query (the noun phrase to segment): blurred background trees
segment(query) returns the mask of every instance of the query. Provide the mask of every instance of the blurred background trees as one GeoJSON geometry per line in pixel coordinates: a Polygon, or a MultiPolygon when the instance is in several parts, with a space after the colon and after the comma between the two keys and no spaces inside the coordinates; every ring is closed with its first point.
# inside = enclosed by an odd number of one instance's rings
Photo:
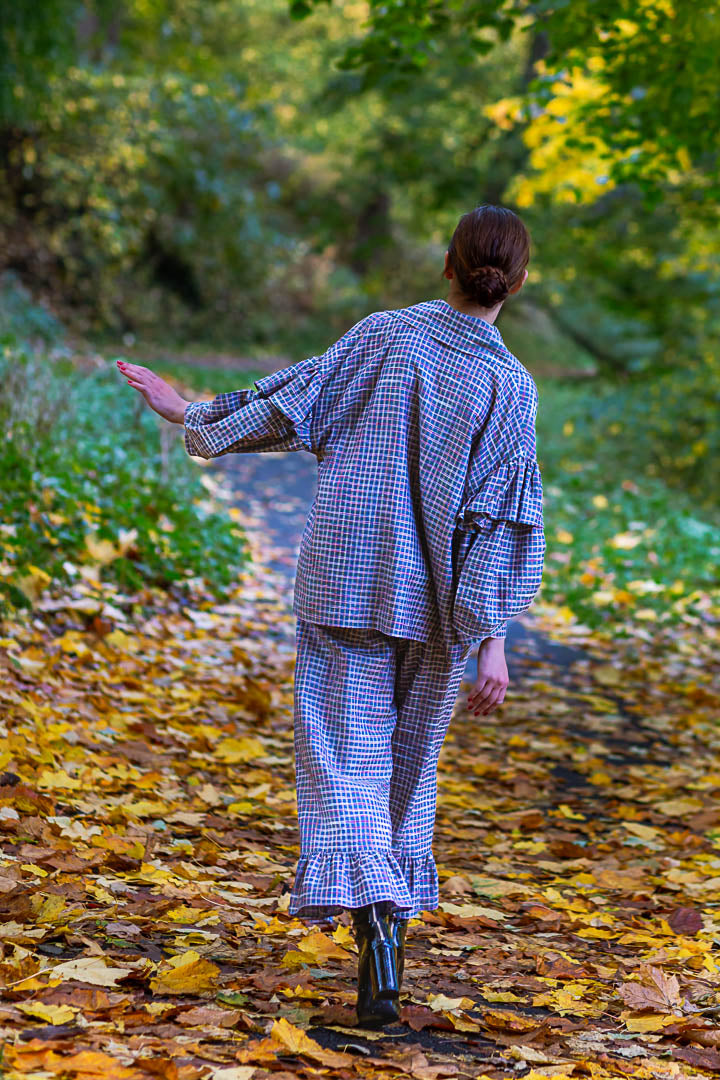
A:
{"type": "Polygon", "coordinates": [[[444,294],[441,256],[459,214],[481,202],[502,202],[520,211],[531,229],[534,245],[529,284],[499,317],[507,342],[532,369],[597,372],[596,385],[583,406],[591,443],[605,418],[634,432],[637,468],[682,486],[710,507],[717,499],[709,465],[718,443],[720,284],[718,265],[719,6],[680,0],[515,0],[346,0],[49,0],[41,6],[22,0],[5,11],[0,29],[0,261],[7,324],[12,284],[28,289],[68,326],[96,341],[202,342],[216,348],[268,348],[292,354],[322,349],[365,312],[444,294]]]}
{"type": "Polygon", "coordinates": [[[496,0],[439,4],[434,0],[381,4],[269,0],[123,0],[52,0],[41,7],[22,2],[5,13],[0,34],[4,264],[94,329],[174,329],[183,334],[239,333],[251,340],[267,323],[257,308],[273,295],[297,315],[321,310],[342,319],[382,297],[399,303],[436,284],[430,268],[460,212],[481,201],[514,204],[529,220],[537,250],[528,298],[543,307],[601,365],[616,373],[675,365],[679,335],[696,343],[718,319],[718,286],[713,257],[719,188],[717,165],[720,78],[715,60],[720,42],[715,7],[663,0],[509,4],[496,0]]]}

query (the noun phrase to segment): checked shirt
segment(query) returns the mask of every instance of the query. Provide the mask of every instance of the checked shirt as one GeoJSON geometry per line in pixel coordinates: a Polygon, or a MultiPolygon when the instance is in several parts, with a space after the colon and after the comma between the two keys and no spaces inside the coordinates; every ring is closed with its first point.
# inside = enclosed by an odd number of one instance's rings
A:
{"type": "Polygon", "coordinates": [[[531,374],[505,346],[498,328],[436,299],[398,310],[378,311],[361,320],[322,355],[309,357],[255,381],[254,388],[219,394],[212,401],[191,403],[185,411],[185,446],[190,455],[206,458],[241,452],[307,450],[318,459],[318,485],[301,540],[293,605],[294,614],[307,621],[344,627],[371,627],[393,636],[424,641],[442,639],[448,647],[506,635],[508,620],[529,608],[541,584],[545,550],[541,478],[536,455],[537,388],[531,374]]]}

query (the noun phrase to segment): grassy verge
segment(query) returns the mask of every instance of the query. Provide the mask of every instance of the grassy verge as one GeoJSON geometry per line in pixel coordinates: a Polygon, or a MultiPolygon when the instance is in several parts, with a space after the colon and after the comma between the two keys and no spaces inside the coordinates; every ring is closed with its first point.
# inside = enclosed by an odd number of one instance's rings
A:
{"type": "MultiPolygon", "coordinates": [[[[538,413],[538,454],[544,482],[547,554],[542,596],[592,629],[603,627],[618,635],[653,633],[653,626],[679,622],[700,627],[702,620],[720,617],[720,591],[717,568],[720,557],[720,514],[709,495],[709,479],[697,473],[696,492],[682,486],[679,472],[663,469],[663,454],[689,454],[681,439],[663,444],[660,432],[641,417],[647,414],[648,386],[613,388],[595,380],[578,384],[555,379],[538,379],[540,402],[538,413]]],[[[661,423],[680,432],[685,418],[675,417],[669,400],[661,423]]]]}
{"type": "Polygon", "coordinates": [[[105,582],[131,592],[147,587],[186,593],[201,581],[216,596],[229,586],[248,557],[242,532],[207,490],[216,486],[185,454],[181,429],[168,426],[148,410],[140,398],[126,392],[111,360],[96,359],[94,365],[79,369],[63,349],[31,350],[10,336],[1,344],[0,375],[4,389],[0,412],[4,436],[0,444],[0,521],[0,601],[6,608],[31,605],[50,583],[86,581],[100,588],[105,582]]]}

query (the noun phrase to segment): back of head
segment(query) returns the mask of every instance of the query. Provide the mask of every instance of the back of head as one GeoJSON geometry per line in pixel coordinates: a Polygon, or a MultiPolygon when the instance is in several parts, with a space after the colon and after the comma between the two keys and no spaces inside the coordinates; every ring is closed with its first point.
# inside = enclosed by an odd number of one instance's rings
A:
{"type": "Polygon", "coordinates": [[[510,292],[521,280],[530,255],[530,238],[526,227],[520,218],[510,209],[485,203],[462,216],[456,228],[448,248],[449,262],[461,291],[469,300],[485,308],[491,308],[507,298],[510,292]]]}

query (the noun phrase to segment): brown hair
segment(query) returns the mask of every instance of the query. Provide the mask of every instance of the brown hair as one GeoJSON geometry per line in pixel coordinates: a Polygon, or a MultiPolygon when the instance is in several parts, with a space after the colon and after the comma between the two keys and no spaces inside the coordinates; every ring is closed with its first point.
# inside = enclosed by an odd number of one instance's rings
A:
{"type": "Polygon", "coordinates": [[[456,276],[459,288],[468,299],[485,308],[491,308],[507,298],[511,289],[520,282],[530,254],[530,238],[527,228],[518,216],[507,208],[484,203],[461,217],[448,247],[449,264],[456,276]]]}

